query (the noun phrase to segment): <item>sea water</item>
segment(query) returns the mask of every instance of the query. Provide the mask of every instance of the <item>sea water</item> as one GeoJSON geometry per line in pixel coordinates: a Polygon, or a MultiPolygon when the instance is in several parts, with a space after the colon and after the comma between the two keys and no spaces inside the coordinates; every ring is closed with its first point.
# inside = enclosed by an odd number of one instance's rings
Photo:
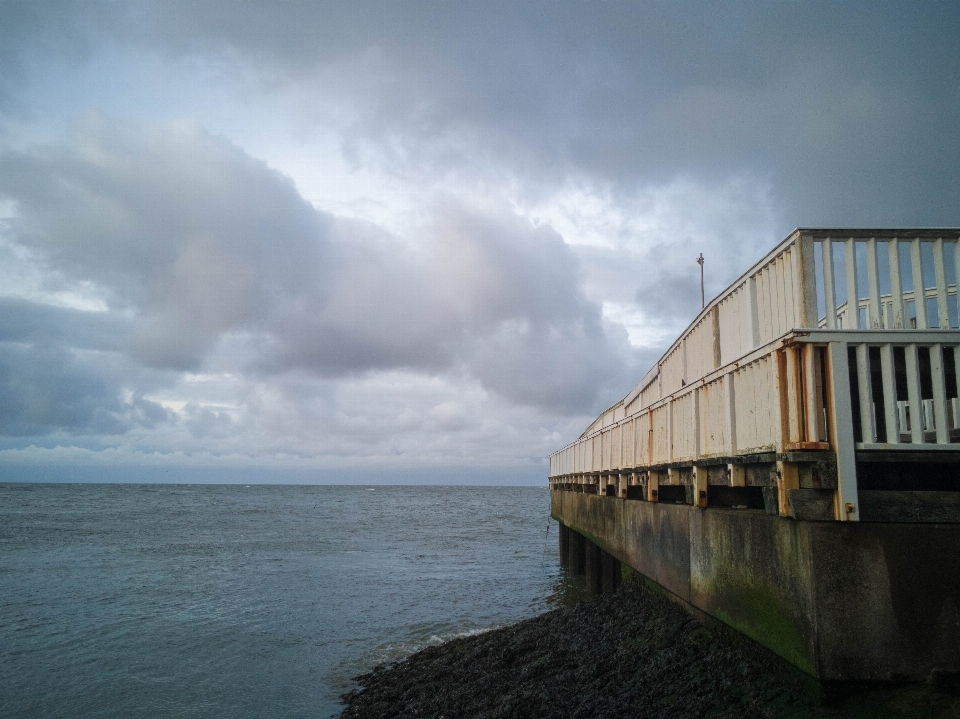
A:
{"type": "Polygon", "coordinates": [[[488,629],[540,613],[572,588],[558,567],[556,525],[550,526],[548,489],[528,487],[0,484],[0,717],[330,717],[340,710],[339,698],[357,674],[443,640],[488,629]]]}

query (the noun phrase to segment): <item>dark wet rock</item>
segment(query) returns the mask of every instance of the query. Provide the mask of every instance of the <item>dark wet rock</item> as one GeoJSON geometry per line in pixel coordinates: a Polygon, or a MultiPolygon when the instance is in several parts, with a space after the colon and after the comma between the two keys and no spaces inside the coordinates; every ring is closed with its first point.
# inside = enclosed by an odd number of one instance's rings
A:
{"type": "Polygon", "coordinates": [[[424,650],[391,667],[382,667],[356,679],[360,687],[345,696],[344,719],[404,717],[432,718],[633,717],[775,717],[807,715],[816,703],[803,677],[763,651],[704,626],[679,607],[648,591],[633,589],[550,612],[518,624],[424,650]]]}
{"type": "Polygon", "coordinates": [[[828,691],[772,654],[731,631],[702,625],[682,608],[647,590],[634,588],[550,612],[510,626],[422,650],[403,661],[356,678],[358,688],[344,696],[343,719],[488,719],[671,718],[703,718],[924,717],[935,718],[960,717],[960,693],[954,681],[896,687],[834,687],[828,691]]]}

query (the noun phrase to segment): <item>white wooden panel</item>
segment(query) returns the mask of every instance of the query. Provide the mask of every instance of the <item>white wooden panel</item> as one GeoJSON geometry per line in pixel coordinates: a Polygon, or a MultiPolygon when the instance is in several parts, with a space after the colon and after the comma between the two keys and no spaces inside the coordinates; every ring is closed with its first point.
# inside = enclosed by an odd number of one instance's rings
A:
{"type": "Polygon", "coordinates": [[[657,408],[652,411],[651,416],[653,435],[653,443],[651,464],[663,464],[670,461],[669,433],[669,405],[665,405],[657,408]]]}
{"type": "Polygon", "coordinates": [[[672,414],[672,456],[671,461],[688,461],[696,458],[696,440],[695,393],[689,392],[671,402],[672,414]]]}
{"type": "Polygon", "coordinates": [[[723,377],[726,452],[731,456],[735,454],[738,448],[737,433],[736,404],[735,387],[736,389],[735,372],[729,372],[723,377]]]}
{"type": "Polygon", "coordinates": [[[700,456],[720,456],[726,453],[727,442],[725,434],[726,422],[726,394],[724,384],[726,378],[721,378],[705,385],[700,392],[699,406],[700,424],[700,435],[699,452],[700,456]]]}
{"type": "Polygon", "coordinates": [[[663,397],[667,396],[680,389],[683,385],[684,380],[683,373],[683,357],[682,344],[677,344],[675,348],[665,357],[661,364],[660,374],[661,382],[661,392],[663,397]]]}
{"type": "Polygon", "coordinates": [[[686,380],[687,384],[694,382],[715,369],[714,355],[713,324],[713,316],[710,312],[692,330],[686,339],[686,355],[687,365],[686,380]]]}
{"type": "Polygon", "coordinates": [[[652,456],[652,434],[651,430],[652,412],[647,412],[636,420],[636,459],[638,466],[648,466],[653,463],[652,456]]]}
{"type": "Polygon", "coordinates": [[[634,468],[637,464],[635,454],[635,431],[634,426],[636,419],[630,419],[623,423],[621,440],[622,444],[622,466],[626,468],[634,468]]]}

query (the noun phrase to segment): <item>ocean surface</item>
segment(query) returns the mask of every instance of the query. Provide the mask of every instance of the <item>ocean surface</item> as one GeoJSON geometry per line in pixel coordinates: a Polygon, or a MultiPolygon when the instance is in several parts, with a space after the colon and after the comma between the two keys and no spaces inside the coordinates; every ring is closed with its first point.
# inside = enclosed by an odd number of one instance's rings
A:
{"type": "Polygon", "coordinates": [[[340,712],[339,696],[353,686],[351,678],[379,664],[398,659],[427,645],[529,617],[577,597],[581,589],[558,568],[556,524],[549,520],[549,494],[547,488],[517,487],[32,484],[0,484],[0,717],[329,717],[340,712]]]}

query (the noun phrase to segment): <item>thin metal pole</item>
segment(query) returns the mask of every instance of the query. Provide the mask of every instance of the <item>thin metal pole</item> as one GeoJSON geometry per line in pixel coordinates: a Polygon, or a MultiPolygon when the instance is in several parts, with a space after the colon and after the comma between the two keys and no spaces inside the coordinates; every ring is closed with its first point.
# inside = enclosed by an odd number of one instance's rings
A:
{"type": "Polygon", "coordinates": [[[701,304],[702,310],[705,306],[704,281],[704,258],[701,252],[696,261],[700,266],[701,304]]]}

